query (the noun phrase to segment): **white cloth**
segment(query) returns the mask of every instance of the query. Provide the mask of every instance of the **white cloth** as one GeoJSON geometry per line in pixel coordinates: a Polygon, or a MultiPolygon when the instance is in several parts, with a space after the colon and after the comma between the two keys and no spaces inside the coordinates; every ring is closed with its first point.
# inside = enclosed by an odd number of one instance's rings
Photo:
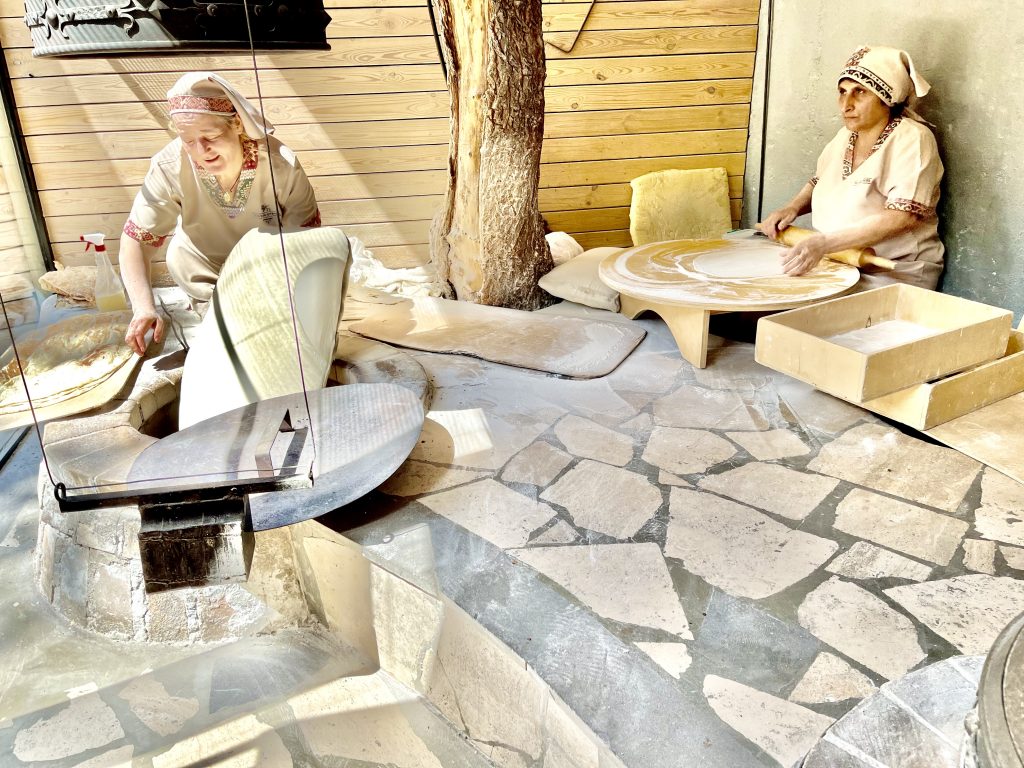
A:
{"type": "MultiPolygon", "coordinates": [[[[190,95],[202,98],[225,98],[229,99],[240,119],[246,135],[254,139],[261,139],[274,132],[274,126],[266,120],[262,113],[221,76],[211,72],[194,72],[183,75],[167,93],[168,100],[177,97],[190,95]]],[[[186,112],[214,114],[231,114],[218,111],[214,112],[207,109],[179,107],[171,107],[170,114],[186,112]]]]}
{"type": "MultiPolygon", "coordinates": [[[[873,92],[889,107],[909,103],[910,97],[921,98],[929,92],[930,85],[917,70],[910,56],[906,51],[882,46],[862,46],[854,52],[839,75],[837,82],[846,79],[854,80],[873,92]]],[[[913,119],[924,122],[913,110],[907,109],[907,115],[913,119]]]]}

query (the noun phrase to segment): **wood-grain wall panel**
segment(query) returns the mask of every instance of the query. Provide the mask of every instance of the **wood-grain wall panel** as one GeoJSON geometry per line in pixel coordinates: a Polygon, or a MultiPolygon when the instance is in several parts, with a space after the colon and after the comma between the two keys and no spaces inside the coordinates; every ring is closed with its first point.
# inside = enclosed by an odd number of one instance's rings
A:
{"type": "MultiPolygon", "coordinates": [[[[597,2],[591,10],[583,26],[584,31],[698,27],[757,24],[758,16],[758,0],[690,0],[683,2],[643,1],[629,0],[612,4],[597,2]]],[[[568,5],[549,5],[544,6],[543,28],[545,32],[571,30],[576,28],[578,13],[572,10],[568,5]]]]}
{"type": "MultiPolygon", "coordinates": [[[[629,180],[646,172],[674,168],[726,167],[735,217],[741,197],[759,0],[597,0],[569,52],[547,45],[545,140],[542,154],[540,204],[550,226],[566,228],[585,245],[628,245],[629,180]]],[[[429,224],[441,202],[447,179],[448,99],[425,0],[328,0],[330,50],[262,53],[257,56],[264,111],[277,126],[276,135],[297,152],[320,202],[323,221],[363,240],[390,266],[407,266],[427,261],[429,224]]],[[[119,232],[153,154],[172,139],[163,96],[183,70],[219,70],[255,101],[258,83],[248,53],[70,59],[33,59],[20,0],[0,0],[0,35],[54,253],[69,260],[82,259],[78,234],[97,229],[107,232],[115,259],[119,232]]],[[[587,4],[570,0],[543,0],[545,29],[569,40],[585,14],[587,4]]],[[[0,237],[6,220],[0,197],[0,237]]]]}

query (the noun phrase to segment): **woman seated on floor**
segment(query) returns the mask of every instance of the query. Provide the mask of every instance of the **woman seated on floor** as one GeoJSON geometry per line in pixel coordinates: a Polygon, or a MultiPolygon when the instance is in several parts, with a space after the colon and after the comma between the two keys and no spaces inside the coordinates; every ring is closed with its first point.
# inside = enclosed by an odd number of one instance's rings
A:
{"type": "Polygon", "coordinates": [[[320,216],[314,192],[294,153],[270,134],[274,129],[257,109],[220,76],[206,71],[183,75],[168,93],[170,118],[179,136],[154,156],[142,187],[137,195],[120,240],[121,271],[134,313],[125,341],[140,355],[146,351],[146,333],[152,328],[155,341],[162,340],[164,321],[155,311],[148,267],[153,255],[170,236],[165,260],[172,278],[189,296],[195,308],[203,310],[209,301],[224,262],[243,235],[254,228],[267,227],[289,229],[320,226],[320,216]],[[276,205],[271,178],[271,164],[277,192],[276,205]]]}
{"type": "Polygon", "coordinates": [[[897,262],[897,270],[863,277],[869,288],[895,280],[935,290],[943,265],[944,248],[938,236],[936,211],[943,168],[932,132],[909,106],[910,96],[924,96],[931,86],[917,73],[909,55],[902,50],[874,46],[858,48],[838,76],[838,105],[844,126],[820,154],[815,175],[786,206],[770,214],[758,227],[774,241],[800,215],[812,212],[812,226],[819,232],[782,254],[785,273],[798,276],[812,269],[827,253],[850,248],[873,247],[878,255],[897,262]]]}

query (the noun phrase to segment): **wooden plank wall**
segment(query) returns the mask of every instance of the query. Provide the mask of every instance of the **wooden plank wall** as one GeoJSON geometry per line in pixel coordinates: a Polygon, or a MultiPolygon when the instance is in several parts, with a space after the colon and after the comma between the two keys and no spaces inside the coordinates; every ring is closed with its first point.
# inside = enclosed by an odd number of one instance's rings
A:
{"type": "MultiPolygon", "coordinates": [[[[735,219],[739,213],[759,0],[597,0],[570,53],[547,45],[546,132],[541,179],[541,207],[552,229],[569,231],[585,245],[628,244],[629,179],[654,169],[723,166],[729,170],[735,219]]],[[[394,267],[424,262],[428,257],[428,230],[446,181],[448,97],[424,0],[328,0],[330,51],[269,54],[256,57],[265,110],[282,140],[296,150],[315,187],[325,223],[342,226],[394,267]]],[[[248,54],[82,59],[33,59],[21,0],[0,0],[0,34],[55,256],[73,264],[81,259],[80,233],[106,231],[115,258],[117,237],[152,155],[171,138],[164,103],[165,92],[183,71],[202,68],[221,72],[249,97],[256,98],[256,81],[248,54]]],[[[578,26],[582,4],[545,1],[545,29],[553,34],[578,26]]]]}

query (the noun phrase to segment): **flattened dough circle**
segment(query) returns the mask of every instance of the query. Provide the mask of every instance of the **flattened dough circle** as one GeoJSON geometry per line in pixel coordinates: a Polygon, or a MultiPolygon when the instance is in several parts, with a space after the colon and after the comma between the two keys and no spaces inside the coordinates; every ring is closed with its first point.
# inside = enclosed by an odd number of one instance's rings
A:
{"type": "Polygon", "coordinates": [[[780,256],[781,250],[776,246],[760,247],[756,246],[713,251],[697,255],[692,262],[693,269],[709,277],[734,279],[779,277],[784,275],[780,256]]]}

